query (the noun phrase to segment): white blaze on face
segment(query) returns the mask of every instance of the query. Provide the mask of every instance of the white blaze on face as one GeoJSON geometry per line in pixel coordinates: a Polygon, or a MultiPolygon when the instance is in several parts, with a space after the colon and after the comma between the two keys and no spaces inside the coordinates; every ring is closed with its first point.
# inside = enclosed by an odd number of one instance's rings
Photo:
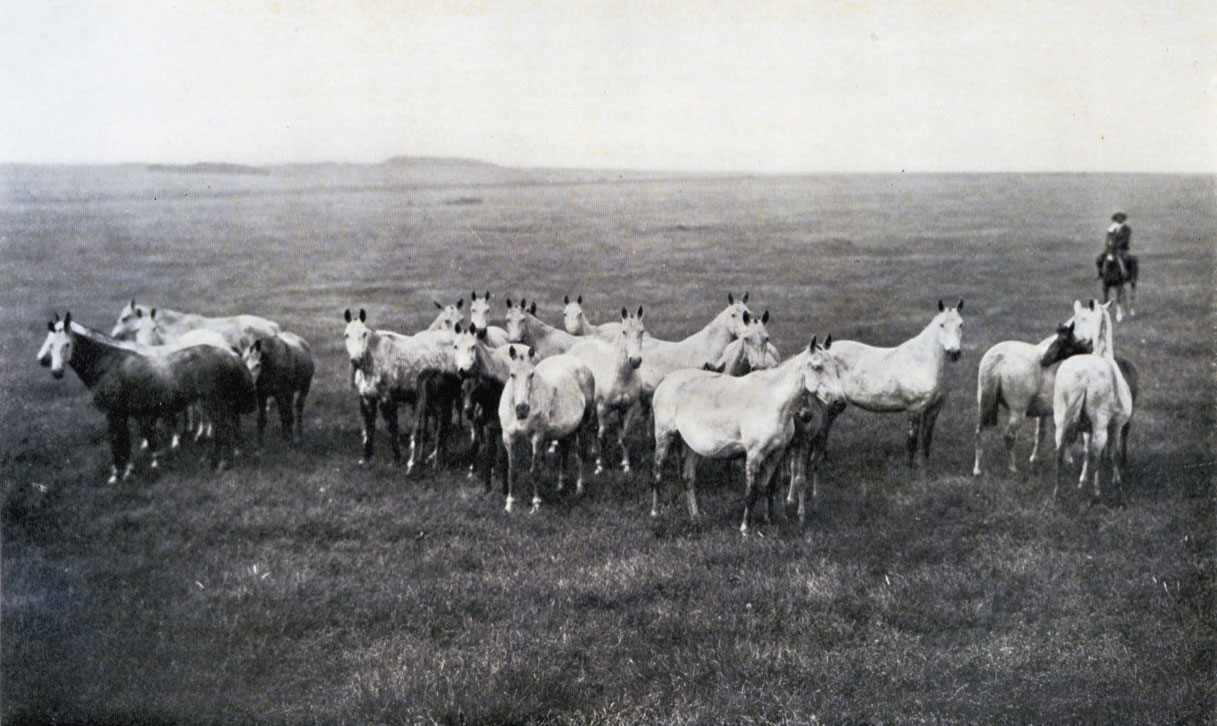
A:
{"type": "Polygon", "coordinates": [[[462,331],[455,336],[453,344],[455,366],[459,372],[472,372],[476,363],[476,351],[477,341],[475,335],[472,331],[462,331]]]}
{"type": "Polygon", "coordinates": [[[470,322],[478,328],[483,329],[488,326],[489,304],[489,293],[487,292],[485,296],[478,297],[476,293],[472,296],[470,307],[470,322]]]}
{"type": "Polygon", "coordinates": [[[354,319],[347,323],[344,333],[344,344],[352,364],[357,365],[363,358],[367,351],[371,331],[362,320],[354,319]]]}
{"type": "Polygon", "coordinates": [[[518,306],[512,305],[511,301],[508,301],[508,307],[506,315],[506,330],[509,342],[520,342],[524,335],[524,320],[526,313],[524,308],[523,299],[518,306]]]}
{"type": "Polygon", "coordinates": [[[262,370],[263,358],[263,354],[260,342],[244,350],[243,359],[249,371],[254,382],[258,382],[262,370]]]}

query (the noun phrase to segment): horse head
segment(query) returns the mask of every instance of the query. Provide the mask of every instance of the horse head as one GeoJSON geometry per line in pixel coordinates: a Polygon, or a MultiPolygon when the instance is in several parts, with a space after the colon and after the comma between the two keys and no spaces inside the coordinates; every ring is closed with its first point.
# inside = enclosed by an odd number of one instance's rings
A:
{"type": "Polygon", "coordinates": [[[1078,300],[1074,300],[1074,314],[1064,325],[1073,325],[1072,342],[1076,345],[1088,345],[1093,352],[1101,345],[1103,329],[1103,317],[1106,308],[1093,299],[1089,299],[1085,304],[1078,300]]]}
{"type": "Polygon", "coordinates": [[[759,318],[752,316],[749,312],[745,312],[742,317],[745,327],[745,331],[741,338],[743,351],[751,370],[760,370],[773,367],[777,363],[769,357],[770,336],[766,327],[769,317],[769,311],[765,310],[759,318]]]}
{"type": "Polygon", "coordinates": [[[469,310],[470,322],[479,329],[485,329],[488,325],[490,291],[486,291],[483,296],[479,296],[475,290],[471,294],[471,301],[469,310]]]}
{"type": "Polygon", "coordinates": [[[40,364],[50,368],[52,375],[56,378],[62,378],[64,374],[64,365],[71,362],[74,343],[74,339],[71,329],[71,313],[67,311],[63,320],[59,322],[56,314],[56,320],[48,322],[48,328],[49,334],[38,357],[40,364]]]}
{"type": "Polygon", "coordinates": [[[509,350],[509,373],[503,395],[512,404],[517,420],[526,420],[532,411],[531,402],[535,377],[536,355],[534,349],[530,347],[526,355],[517,353],[516,347],[512,346],[509,350]]]}
{"type": "Polygon", "coordinates": [[[808,347],[808,355],[804,372],[804,387],[824,404],[832,408],[838,408],[844,405],[846,400],[841,378],[841,362],[829,352],[832,342],[832,336],[828,335],[821,344],[814,335],[808,347]]]}
{"type": "Polygon", "coordinates": [[[517,306],[509,297],[506,301],[507,310],[505,320],[505,324],[508,340],[512,342],[521,342],[525,334],[525,323],[527,312],[524,299],[520,300],[517,306]]]}
{"type": "Polygon", "coordinates": [[[109,336],[121,340],[132,338],[139,330],[141,317],[147,316],[151,311],[147,306],[138,305],[133,298],[121,311],[109,336]]]}
{"type": "Polygon", "coordinates": [[[455,325],[463,320],[463,314],[462,310],[464,301],[462,296],[455,304],[445,305],[433,300],[433,303],[439,311],[438,315],[429,328],[435,330],[445,330],[450,331],[454,330],[455,325]]]}
{"type": "Polygon", "coordinates": [[[736,300],[733,294],[728,292],[728,306],[716,316],[711,325],[717,324],[723,326],[730,335],[731,339],[742,338],[746,331],[746,325],[743,319],[745,314],[751,314],[746,304],[750,295],[746,292],[740,300],[736,300]]]}
{"type": "Polygon", "coordinates": [[[1070,322],[1058,326],[1055,332],[1055,336],[1042,356],[1040,362],[1043,367],[1048,367],[1073,355],[1092,353],[1093,347],[1089,342],[1077,340],[1074,335],[1075,322],[1070,322]]]}
{"type": "Polygon", "coordinates": [[[965,302],[961,298],[956,306],[948,309],[940,299],[938,303],[939,312],[932,324],[937,326],[936,333],[939,344],[951,361],[957,361],[961,356],[962,335],[963,321],[960,313],[965,302]]]}
{"type": "Polygon", "coordinates": [[[242,352],[242,359],[250,373],[253,381],[256,385],[258,381],[263,368],[264,353],[262,345],[262,340],[258,339],[251,345],[242,352]]]}
{"type": "Polygon", "coordinates": [[[135,312],[134,324],[128,327],[132,338],[135,342],[145,345],[163,345],[165,341],[163,333],[156,318],[156,309],[152,308],[145,313],[143,307],[136,307],[135,312]]]}
{"type": "Polygon", "coordinates": [[[621,335],[624,341],[624,350],[631,368],[636,369],[640,368],[642,361],[642,347],[645,328],[642,320],[644,312],[643,307],[639,306],[635,314],[622,307],[621,312],[622,326],[621,335]]]}
{"type": "Polygon", "coordinates": [[[581,306],[583,299],[580,293],[573,302],[568,296],[564,296],[563,323],[564,329],[569,333],[575,335],[580,334],[583,329],[583,324],[586,320],[584,311],[581,306]]]}
{"type": "Polygon", "coordinates": [[[363,364],[367,355],[372,335],[372,331],[366,324],[367,315],[365,310],[361,308],[357,317],[354,317],[348,308],[344,314],[346,325],[344,333],[344,343],[353,369],[359,369],[363,364]]]}
{"type": "Polygon", "coordinates": [[[479,344],[485,345],[486,329],[471,323],[468,328],[464,328],[458,323],[454,329],[456,334],[453,339],[454,361],[458,373],[463,376],[471,375],[478,370],[478,350],[479,344]]]}

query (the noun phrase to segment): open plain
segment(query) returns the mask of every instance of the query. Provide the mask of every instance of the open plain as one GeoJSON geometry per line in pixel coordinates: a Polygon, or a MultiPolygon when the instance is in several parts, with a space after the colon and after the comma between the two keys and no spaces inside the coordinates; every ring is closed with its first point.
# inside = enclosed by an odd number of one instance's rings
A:
{"type": "MultiPolygon", "coordinates": [[[[1210,175],[856,175],[730,177],[508,169],[468,162],[399,160],[381,166],[229,167],[4,167],[0,173],[0,437],[3,489],[2,712],[4,723],[1059,723],[1214,723],[1217,658],[1214,533],[1217,185],[1210,175]],[[905,418],[847,411],[835,427],[816,510],[801,529],[790,516],[740,537],[741,485],[737,466],[702,467],[703,521],[690,524],[672,466],[658,520],[648,518],[651,444],[641,426],[631,440],[637,470],[592,478],[583,499],[548,489],[542,511],[503,513],[503,501],[467,479],[458,455],[443,471],[404,476],[381,439],[374,464],[358,467],[360,423],[342,343],[343,310],[365,308],[373,326],[412,333],[433,318],[432,300],[449,302],[489,289],[499,320],[505,297],[536,299],[542,318],[559,325],[562,295],[582,294],[593,323],[609,321],[622,306],[645,305],[648,332],[682,338],[746,290],[752,311],[770,310],[773,341],[788,356],[818,333],[892,346],[920,331],[943,301],[966,300],[963,357],[949,369],[949,399],[938,421],[930,471],[910,472],[903,464],[905,418]],[[74,374],[55,381],[33,359],[55,310],[106,332],[128,300],[214,315],[262,314],[310,340],[318,367],[298,449],[286,444],[272,420],[267,441],[218,476],[199,464],[202,448],[189,445],[121,491],[104,485],[110,464],[103,418],[74,374]],[[1084,501],[1072,486],[1053,504],[1050,459],[1027,473],[1007,476],[1000,435],[986,435],[986,474],[971,477],[977,362],[993,342],[1040,339],[1070,314],[1073,300],[1098,295],[1092,262],[1115,209],[1128,211],[1142,271],[1135,318],[1116,326],[1115,347],[1142,371],[1123,503],[1084,501]]],[[[1026,423],[1018,444],[1025,460],[1033,427],[1026,423]]]]}

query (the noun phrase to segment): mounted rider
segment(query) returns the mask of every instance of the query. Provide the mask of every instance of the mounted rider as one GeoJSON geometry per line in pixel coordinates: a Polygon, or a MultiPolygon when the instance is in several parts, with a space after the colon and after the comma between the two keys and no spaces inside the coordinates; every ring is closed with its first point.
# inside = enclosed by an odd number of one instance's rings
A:
{"type": "Polygon", "coordinates": [[[1096,258],[1097,278],[1102,279],[1103,261],[1108,254],[1112,254],[1118,263],[1122,279],[1128,277],[1128,262],[1131,237],[1131,227],[1126,223],[1127,215],[1122,212],[1117,212],[1112,217],[1112,224],[1106,229],[1105,250],[1096,258]]]}

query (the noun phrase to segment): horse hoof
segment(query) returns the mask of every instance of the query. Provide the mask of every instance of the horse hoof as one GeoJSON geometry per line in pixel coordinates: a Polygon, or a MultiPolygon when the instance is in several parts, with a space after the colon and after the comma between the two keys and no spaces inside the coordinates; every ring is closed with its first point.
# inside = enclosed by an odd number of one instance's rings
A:
{"type": "Polygon", "coordinates": [[[538,497],[534,497],[531,503],[530,513],[534,514],[539,511],[542,503],[541,499],[538,497]]]}
{"type": "Polygon", "coordinates": [[[604,472],[604,468],[598,463],[597,464],[593,474],[596,476],[600,476],[604,472]]]}
{"type": "Polygon", "coordinates": [[[623,461],[621,465],[622,473],[626,474],[630,473],[630,465],[628,461],[623,461]]]}
{"type": "Polygon", "coordinates": [[[509,513],[513,510],[514,498],[510,496],[506,497],[505,511],[509,513]]]}

